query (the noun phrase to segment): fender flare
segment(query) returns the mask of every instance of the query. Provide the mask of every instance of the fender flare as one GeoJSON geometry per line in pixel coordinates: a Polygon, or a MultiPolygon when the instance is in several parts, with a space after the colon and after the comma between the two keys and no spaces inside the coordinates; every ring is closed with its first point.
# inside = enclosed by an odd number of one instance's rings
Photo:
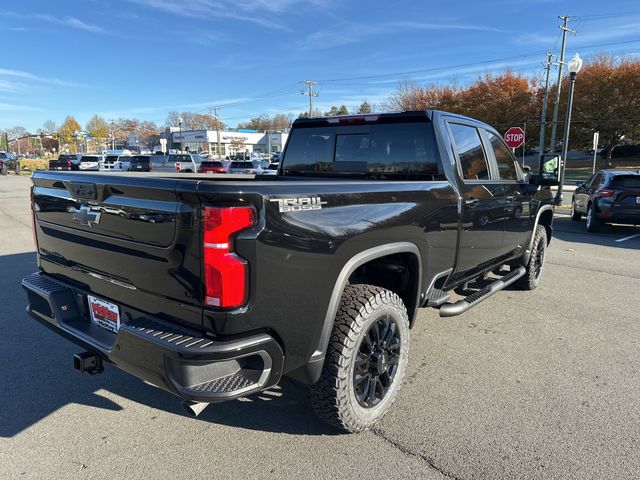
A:
{"type": "MultiPolygon", "coordinates": [[[[553,213],[553,205],[545,204],[540,207],[536,215],[536,219],[534,224],[529,242],[526,250],[524,255],[525,265],[528,264],[533,246],[534,239],[535,237],[535,233],[539,224],[540,219],[541,215],[544,211],[551,210],[553,213]]],[[[551,238],[548,238],[548,243],[550,242],[551,238]]]]}
{"type": "Polygon", "coordinates": [[[336,280],[327,309],[318,343],[315,350],[306,364],[288,374],[306,383],[315,383],[320,376],[333,326],[342,295],[351,274],[360,266],[374,259],[398,253],[411,253],[416,257],[418,268],[418,276],[415,295],[415,309],[419,308],[422,279],[422,257],[416,244],[409,242],[397,242],[381,245],[362,251],[351,258],[345,263],[336,280]]]}

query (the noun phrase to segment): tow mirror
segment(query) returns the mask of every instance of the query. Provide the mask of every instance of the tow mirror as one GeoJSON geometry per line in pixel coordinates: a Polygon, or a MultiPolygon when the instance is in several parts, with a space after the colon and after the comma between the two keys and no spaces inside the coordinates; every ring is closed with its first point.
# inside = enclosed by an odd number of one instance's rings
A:
{"type": "Polygon", "coordinates": [[[536,176],[535,181],[538,185],[549,186],[558,185],[559,181],[559,170],[561,157],[558,154],[540,155],[539,174],[536,176]]]}

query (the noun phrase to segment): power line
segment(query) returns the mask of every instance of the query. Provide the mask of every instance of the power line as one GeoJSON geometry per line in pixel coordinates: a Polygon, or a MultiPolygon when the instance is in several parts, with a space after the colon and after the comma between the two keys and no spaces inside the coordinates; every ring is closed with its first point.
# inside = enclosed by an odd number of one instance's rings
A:
{"type": "MultiPolygon", "coordinates": [[[[331,83],[355,80],[362,80],[392,77],[401,77],[414,74],[431,72],[449,69],[477,66],[499,62],[534,56],[538,56],[541,52],[537,51],[532,51],[526,53],[496,58],[488,60],[443,66],[412,70],[394,72],[383,74],[375,74],[360,76],[319,80],[320,83],[331,83]]],[[[640,42],[640,38],[637,39],[588,45],[582,45],[581,48],[585,49],[633,43],[640,42]]]]}

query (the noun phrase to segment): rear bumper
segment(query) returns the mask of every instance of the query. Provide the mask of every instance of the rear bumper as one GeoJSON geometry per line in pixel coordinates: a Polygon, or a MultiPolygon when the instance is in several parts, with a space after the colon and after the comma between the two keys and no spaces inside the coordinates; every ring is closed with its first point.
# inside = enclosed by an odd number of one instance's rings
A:
{"type": "Polygon", "coordinates": [[[147,316],[140,312],[132,315],[128,309],[118,334],[113,333],[93,324],[89,319],[85,292],[40,273],[35,273],[23,278],[22,285],[27,292],[29,303],[26,309],[33,317],[61,335],[86,349],[96,353],[109,362],[149,383],[164,389],[186,400],[211,403],[233,399],[263,390],[276,384],[281,376],[284,359],[282,350],[274,338],[264,333],[221,341],[203,337],[199,333],[147,316]]]}
{"type": "Polygon", "coordinates": [[[640,224],[640,205],[636,208],[621,207],[616,205],[608,206],[599,205],[600,213],[599,211],[599,216],[602,221],[608,223],[635,224],[640,224]]]}

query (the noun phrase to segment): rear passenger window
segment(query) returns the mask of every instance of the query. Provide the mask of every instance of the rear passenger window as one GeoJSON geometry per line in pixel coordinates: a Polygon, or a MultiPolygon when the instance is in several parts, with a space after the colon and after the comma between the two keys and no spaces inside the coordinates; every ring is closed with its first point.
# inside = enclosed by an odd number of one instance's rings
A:
{"type": "Polygon", "coordinates": [[[450,126],[454,141],[460,161],[463,178],[469,180],[485,180],[489,179],[489,171],[487,162],[478,130],[474,127],[458,124],[451,123],[450,126]]]}
{"type": "Polygon", "coordinates": [[[499,176],[501,180],[518,180],[518,177],[513,157],[507,146],[503,142],[501,138],[490,132],[484,131],[487,135],[493,150],[498,168],[499,176]]]}

